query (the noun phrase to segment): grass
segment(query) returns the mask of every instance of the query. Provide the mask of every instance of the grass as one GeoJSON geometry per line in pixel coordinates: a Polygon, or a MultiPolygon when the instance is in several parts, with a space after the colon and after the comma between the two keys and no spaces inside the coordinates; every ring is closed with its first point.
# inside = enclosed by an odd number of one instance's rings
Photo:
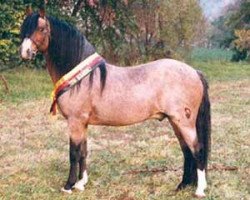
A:
{"type": "Polygon", "coordinates": [[[233,81],[237,81],[241,79],[248,79],[250,76],[250,64],[248,63],[244,63],[244,62],[236,64],[237,63],[227,62],[214,61],[206,62],[200,61],[196,61],[191,63],[191,65],[200,70],[205,74],[209,81],[210,82],[216,82],[227,81],[231,82],[233,81]]]}
{"type": "MultiPolygon", "coordinates": [[[[104,200],[108,199],[121,200],[168,199],[172,200],[193,199],[194,188],[188,188],[178,193],[173,192],[179,182],[182,174],[182,155],[176,138],[167,122],[148,121],[142,124],[119,128],[90,126],[89,131],[89,151],[88,166],[90,179],[83,193],[75,192],[71,196],[63,194],[59,191],[68,176],[68,142],[66,122],[59,115],[57,120],[50,117],[48,111],[51,103],[49,97],[52,86],[49,76],[44,71],[23,68],[4,72],[3,74],[7,81],[10,89],[9,94],[0,86],[0,199],[70,199],[74,200],[79,199],[104,200]]],[[[207,200],[242,199],[250,199],[249,189],[250,185],[250,143],[249,139],[250,121],[250,66],[244,63],[238,64],[223,62],[210,62],[196,61],[191,63],[205,73],[210,81],[210,93],[212,105],[212,146],[211,159],[209,165],[209,175],[207,195],[207,200]]]]}
{"type": "Polygon", "coordinates": [[[0,84],[0,100],[3,101],[7,102],[20,103],[25,101],[38,99],[46,97],[48,97],[53,87],[50,79],[46,71],[41,69],[19,68],[15,69],[13,69],[2,73],[6,80],[10,91],[6,93],[5,89],[2,84],[2,81],[0,84]]]}
{"type": "Polygon", "coordinates": [[[230,61],[232,57],[233,53],[231,50],[222,49],[218,48],[209,49],[205,48],[194,48],[191,55],[191,60],[195,60],[209,62],[212,60],[221,61],[230,61]]]}

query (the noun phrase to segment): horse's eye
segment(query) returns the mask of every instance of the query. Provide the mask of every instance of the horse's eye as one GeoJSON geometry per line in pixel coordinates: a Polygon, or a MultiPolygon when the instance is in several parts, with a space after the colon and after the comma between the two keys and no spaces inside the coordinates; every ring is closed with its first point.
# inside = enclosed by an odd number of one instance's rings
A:
{"type": "Polygon", "coordinates": [[[45,29],[43,28],[39,28],[39,30],[40,32],[44,32],[45,29]]]}

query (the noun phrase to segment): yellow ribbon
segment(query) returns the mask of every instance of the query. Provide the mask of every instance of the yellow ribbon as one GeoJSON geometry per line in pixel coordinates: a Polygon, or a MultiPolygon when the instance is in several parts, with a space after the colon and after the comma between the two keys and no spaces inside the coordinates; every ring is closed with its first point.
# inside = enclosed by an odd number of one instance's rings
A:
{"type": "Polygon", "coordinates": [[[74,68],[69,72],[59,79],[56,83],[54,89],[51,94],[51,98],[54,100],[55,97],[56,99],[56,92],[59,87],[65,82],[69,80],[71,78],[77,73],[82,70],[83,70],[80,74],[73,79],[72,82],[76,82],[75,83],[92,71],[92,70],[91,66],[87,68],[84,71],[83,68],[84,68],[97,58],[101,56],[97,53],[94,53],[80,63],[74,68]]]}

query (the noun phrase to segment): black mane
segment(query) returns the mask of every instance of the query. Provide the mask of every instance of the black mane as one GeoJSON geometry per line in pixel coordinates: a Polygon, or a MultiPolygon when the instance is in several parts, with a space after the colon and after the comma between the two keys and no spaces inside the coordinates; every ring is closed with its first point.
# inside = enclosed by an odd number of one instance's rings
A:
{"type": "Polygon", "coordinates": [[[36,13],[33,14],[28,16],[27,16],[24,21],[21,27],[21,34],[20,32],[21,40],[22,40],[27,37],[30,37],[33,32],[34,32],[37,27],[39,15],[36,13]]]}
{"type": "Polygon", "coordinates": [[[81,33],[75,28],[71,25],[57,19],[53,17],[47,17],[50,23],[51,33],[51,38],[49,47],[48,52],[51,57],[52,61],[54,64],[58,73],[62,76],[68,72],[83,60],[89,56],[96,52],[94,48],[86,39],[82,33],[81,33]]]}
{"type": "MultiPolygon", "coordinates": [[[[47,16],[50,25],[51,33],[50,42],[48,50],[48,53],[53,63],[57,73],[60,77],[66,74],[78,64],[89,56],[96,52],[95,48],[89,43],[83,34],[71,25],[63,21],[57,19],[51,16],[47,16]]],[[[25,37],[30,37],[35,30],[37,26],[39,17],[39,13],[34,13],[31,15],[26,17],[21,28],[21,37],[22,41],[25,37]]],[[[100,64],[99,68],[101,75],[101,86],[103,89],[105,85],[106,75],[106,68],[105,64],[100,64]]],[[[93,71],[89,79],[93,79],[93,71]]]]}

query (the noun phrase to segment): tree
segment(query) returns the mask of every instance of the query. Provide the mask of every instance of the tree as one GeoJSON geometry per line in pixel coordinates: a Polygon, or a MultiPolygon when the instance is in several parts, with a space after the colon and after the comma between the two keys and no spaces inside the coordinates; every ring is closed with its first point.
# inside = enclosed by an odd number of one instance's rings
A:
{"type": "Polygon", "coordinates": [[[144,61],[169,56],[171,51],[173,55],[177,52],[188,52],[192,45],[195,45],[195,40],[197,41],[200,36],[204,34],[204,18],[199,3],[195,0],[179,0],[177,1],[171,0],[166,1],[154,0],[90,0],[62,1],[50,0],[48,6],[53,4],[53,7],[60,6],[68,16],[72,16],[76,19],[79,29],[83,31],[85,35],[109,61],[117,63],[117,62],[124,63],[129,65],[137,61],[140,56],[144,61]]]}
{"type": "MultiPolygon", "coordinates": [[[[20,43],[19,34],[20,26],[24,18],[24,13],[26,5],[32,5],[33,9],[36,11],[40,5],[46,3],[46,12],[61,19],[74,24],[82,31],[87,38],[108,61],[129,65],[139,61],[144,61],[166,57],[174,56],[178,54],[182,56],[182,52],[188,52],[191,47],[196,44],[197,38],[203,34],[204,20],[199,3],[195,0],[169,0],[165,1],[157,0],[62,0],[11,0],[9,1],[1,1],[0,14],[0,23],[1,27],[0,34],[0,49],[1,63],[13,62],[13,60],[19,61],[18,50],[20,43]]],[[[40,65],[40,59],[36,65],[40,65]]]]}
{"type": "Polygon", "coordinates": [[[136,30],[136,26],[133,20],[133,16],[127,5],[127,1],[121,0],[102,0],[98,1],[88,1],[83,4],[83,8],[79,11],[79,16],[81,17],[81,21],[78,26],[83,30],[85,35],[97,48],[108,60],[116,63],[123,58],[126,51],[124,47],[128,44],[127,37],[128,32],[132,32],[136,30]]]}
{"type": "Polygon", "coordinates": [[[196,0],[169,0],[163,2],[160,8],[160,16],[161,14],[160,21],[160,37],[164,42],[167,47],[170,51],[180,53],[186,55],[190,50],[192,46],[196,45],[197,41],[201,39],[202,35],[205,35],[205,19],[203,15],[202,10],[199,4],[196,0]]]}
{"type": "Polygon", "coordinates": [[[0,3],[1,3],[0,10],[0,28],[1,26],[0,33],[0,69],[3,68],[2,66],[6,65],[9,61],[18,60],[18,53],[19,33],[20,25],[21,25],[24,13],[22,9],[22,1],[18,0],[10,1],[3,1],[1,0],[0,3]]]}
{"type": "Polygon", "coordinates": [[[232,61],[238,61],[247,59],[250,55],[249,53],[250,51],[250,2],[247,0],[241,0],[239,5],[239,9],[230,16],[228,24],[229,27],[234,30],[234,40],[232,41],[233,49],[235,52],[232,58],[232,61]]]}
{"type": "Polygon", "coordinates": [[[232,59],[232,61],[238,61],[246,59],[249,55],[249,49],[248,45],[250,41],[248,36],[250,27],[250,4],[249,0],[239,0],[230,5],[226,9],[226,15],[222,16],[212,23],[216,27],[215,32],[211,38],[213,42],[221,47],[231,48],[234,52],[232,59]]]}

